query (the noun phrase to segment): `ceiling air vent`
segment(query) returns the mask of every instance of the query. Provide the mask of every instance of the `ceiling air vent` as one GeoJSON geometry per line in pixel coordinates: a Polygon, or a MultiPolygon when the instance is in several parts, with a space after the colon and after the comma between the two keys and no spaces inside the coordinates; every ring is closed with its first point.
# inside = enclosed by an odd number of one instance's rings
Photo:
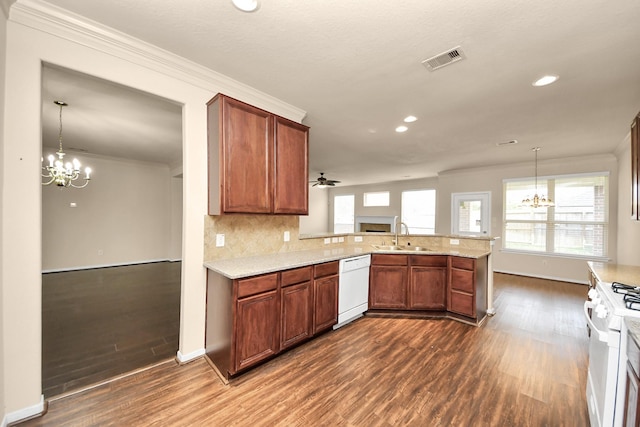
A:
{"type": "Polygon", "coordinates": [[[459,46],[450,50],[427,59],[422,61],[422,64],[430,71],[435,71],[435,70],[466,58],[464,53],[459,46]]]}

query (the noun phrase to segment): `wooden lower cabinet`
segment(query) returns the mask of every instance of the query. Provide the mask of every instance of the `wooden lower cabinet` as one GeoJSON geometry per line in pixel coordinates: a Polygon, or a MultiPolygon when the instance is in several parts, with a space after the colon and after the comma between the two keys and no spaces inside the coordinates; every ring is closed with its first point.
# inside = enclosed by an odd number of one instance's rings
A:
{"type": "Polygon", "coordinates": [[[408,305],[407,291],[409,270],[408,263],[408,255],[402,255],[373,254],[370,270],[370,281],[369,308],[374,309],[406,309],[408,305]]]}
{"type": "Polygon", "coordinates": [[[311,280],[306,281],[295,285],[282,288],[281,293],[282,308],[281,329],[281,351],[311,337],[313,333],[312,326],[312,312],[313,290],[311,280]]]}
{"type": "Polygon", "coordinates": [[[338,294],[339,278],[338,274],[339,268],[339,263],[335,261],[314,266],[314,294],[313,317],[313,333],[316,334],[330,328],[337,323],[338,315],[338,294]]]}
{"type": "Polygon", "coordinates": [[[235,322],[235,343],[234,372],[242,370],[278,353],[279,347],[279,302],[277,289],[237,300],[235,322]]]}
{"type": "Polygon", "coordinates": [[[447,311],[463,315],[469,317],[476,317],[476,297],[475,293],[476,283],[476,259],[451,256],[450,258],[450,267],[447,290],[448,295],[447,304],[447,311]]]}
{"type": "Polygon", "coordinates": [[[410,256],[410,263],[409,302],[409,309],[428,310],[435,310],[444,311],[446,307],[447,262],[447,256],[410,256]]]}
{"type": "Polygon", "coordinates": [[[640,397],[639,390],[640,380],[638,376],[640,369],[640,348],[633,337],[629,335],[627,338],[627,356],[628,360],[626,368],[627,375],[623,426],[640,427],[640,397]]]}

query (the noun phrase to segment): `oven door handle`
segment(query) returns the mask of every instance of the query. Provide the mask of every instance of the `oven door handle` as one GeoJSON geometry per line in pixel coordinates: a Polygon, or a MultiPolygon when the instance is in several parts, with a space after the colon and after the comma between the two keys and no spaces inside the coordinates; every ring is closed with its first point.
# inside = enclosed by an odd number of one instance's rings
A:
{"type": "Polygon", "coordinates": [[[588,312],[588,308],[595,308],[595,304],[590,301],[585,301],[583,309],[584,309],[584,313],[590,329],[592,334],[596,334],[599,341],[607,343],[608,341],[608,332],[599,330],[595,325],[592,320],[588,312]]]}

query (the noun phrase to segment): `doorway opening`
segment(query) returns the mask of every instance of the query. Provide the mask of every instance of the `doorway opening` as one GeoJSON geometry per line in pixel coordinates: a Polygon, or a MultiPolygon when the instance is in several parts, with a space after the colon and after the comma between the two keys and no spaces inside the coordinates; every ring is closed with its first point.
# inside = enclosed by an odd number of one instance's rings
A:
{"type": "Polygon", "coordinates": [[[66,394],[141,368],[174,358],[178,350],[182,267],[182,106],[157,96],[54,65],[42,64],[42,143],[43,157],[54,151],[58,143],[58,110],[53,101],[59,100],[67,103],[64,113],[64,147],[70,162],[75,157],[93,170],[90,183],[83,189],[42,186],[42,388],[45,398],[66,394]]]}

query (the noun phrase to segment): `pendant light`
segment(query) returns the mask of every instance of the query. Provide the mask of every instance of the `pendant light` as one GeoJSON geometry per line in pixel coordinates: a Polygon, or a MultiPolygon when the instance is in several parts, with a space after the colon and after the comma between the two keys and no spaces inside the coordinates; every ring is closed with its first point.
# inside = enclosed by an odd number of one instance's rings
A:
{"type": "Polygon", "coordinates": [[[64,156],[67,154],[63,152],[62,141],[62,108],[69,105],[62,101],[54,101],[54,104],[58,105],[60,109],[59,116],[59,148],[57,152],[57,160],[53,154],[48,156],[48,165],[43,165],[42,169],[46,173],[41,173],[42,177],[49,180],[41,184],[46,185],[54,184],[60,187],[66,187],[83,188],[87,186],[90,180],[91,169],[87,167],[83,178],[85,181],[81,186],[74,183],[80,176],[80,163],[76,158],[71,162],[64,163],[64,156]]]}
{"type": "Polygon", "coordinates": [[[550,198],[546,198],[543,194],[541,197],[538,195],[537,182],[538,177],[537,176],[538,152],[540,149],[540,147],[535,147],[531,150],[535,152],[535,193],[533,198],[531,199],[528,197],[522,201],[521,205],[525,207],[536,208],[542,207],[546,208],[555,206],[555,205],[550,198]]]}

